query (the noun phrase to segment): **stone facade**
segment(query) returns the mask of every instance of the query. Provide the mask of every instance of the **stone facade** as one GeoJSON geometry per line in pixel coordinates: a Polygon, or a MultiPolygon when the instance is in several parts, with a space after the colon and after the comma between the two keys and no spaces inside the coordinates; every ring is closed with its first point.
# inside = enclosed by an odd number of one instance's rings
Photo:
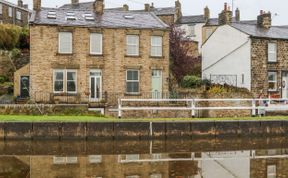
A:
{"type": "Polygon", "coordinates": [[[252,38],[251,47],[251,65],[252,85],[251,90],[254,96],[254,97],[258,97],[262,92],[266,96],[272,95],[276,95],[277,97],[281,97],[282,81],[282,76],[288,69],[288,40],[267,39],[259,38],[252,38]],[[268,43],[277,43],[277,62],[268,62],[268,43]],[[268,73],[269,71],[273,72],[277,72],[277,90],[269,92],[268,89],[269,88],[268,81],[268,73]]]}
{"type": "Polygon", "coordinates": [[[23,6],[22,7],[18,5],[19,6],[9,3],[2,2],[0,3],[2,6],[2,14],[0,14],[0,22],[4,23],[5,24],[12,24],[20,26],[27,26],[28,24],[29,19],[30,15],[29,9],[25,7],[21,4],[19,4],[23,6]],[[12,17],[10,16],[9,15],[9,8],[12,8],[12,17]],[[21,13],[21,19],[18,19],[17,14],[17,13],[21,13]]]}
{"type": "Polygon", "coordinates": [[[57,26],[49,26],[33,25],[30,27],[31,43],[31,60],[30,65],[31,89],[32,99],[40,101],[44,99],[49,101],[53,92],[53,69],[77,69],[77,96],[83,101],[88,98],[89,86],[89,71],[93,69],[98,69],[102,71],[102,93],[108,93],[108,98],[116,93],[117,97],[124,97],[126,89],[126,70],[131,69],[139,70],[140,76],[140,93],[137,97],[152,92],[152,87],[151,74],[153,69],[161,70],[163,82],[162,87],[162,92],[168,92],[169,62],[169,30],[159,31],[151,29],[134,30],[120,29],[93,29],[77,27],[67,28],[73,31],[73,54],[66,55],[58,54],[58,34],[60,30],[57,26]],[[90,55],[89,51],[90,47],[89,43],[91,30],[100,31],[103,35],[103,55],[100,56],[90,55]],[[138,34],[140,38],[140,56],[134,57],[130,57],[126,56],[126,34],[138,34]],[[155,58],[150,57],[150,43],[151,35],[159,35],[163,36],[163,57],[155,58]]]}

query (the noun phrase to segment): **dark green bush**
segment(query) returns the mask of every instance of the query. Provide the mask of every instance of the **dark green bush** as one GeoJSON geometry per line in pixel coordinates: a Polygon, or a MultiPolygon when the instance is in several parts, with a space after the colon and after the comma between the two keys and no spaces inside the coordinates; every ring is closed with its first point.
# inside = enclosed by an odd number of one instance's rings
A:
{"type": "Polygon", "coordinates": [[[16,47],[17,43],[19,42],[19,38],[21,30],[21,27],[20,27],[13,25],[5,24],[1,24],[0,27],[0,48],[6,50],[10,50],[16,47]]]}
{"type": "Polygon", "coordinates": [[[0,76],[0,83],[3,83],[8,81],[8,78],[5,76],[0,76]]]}
{"type": "Polygon", "coordinates": [[[21,49],[30,49],[30,39],[29,41],[30,37],[29,30],[27,27],[23,27],[20,32],[19,41],[18,39],[17,47],[21,49]]]}
{"type": "Polygon", "coordinates": [[[202,81],[200,77],[192,75],[191,76],[189,75],[187,76],[185,76],[182,81],[181,84],[182,87],[187,88],[196,88],[202,85],[202,81]]]}

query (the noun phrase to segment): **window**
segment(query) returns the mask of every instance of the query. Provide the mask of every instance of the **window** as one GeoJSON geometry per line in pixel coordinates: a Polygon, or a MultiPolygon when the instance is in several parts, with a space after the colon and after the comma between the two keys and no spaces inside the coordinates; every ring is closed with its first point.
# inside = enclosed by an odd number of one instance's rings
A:
{"type": "Polygon", "coordinates": [[[76,70],[55,70],[54,73],[54,93],[60,93],[64,92],[71,93],[76,93],[77,91],[77,75],[76,70]]]}
{"type": "Polygon", "coordinates": [[[277,73],[275,72],[268,72],[268,83],[269,87],[268,90],[271,91],[277,91],[277,73]]]}
{"type": "Polygon", "coordinates": [[[139,160],[140,157],[139,154],[129,154],[131,155],[126,155],[126,160],[130,161],[139,160]]]}
{"type": "Polygon", "coordinates": [[[0,14],[3,14],[3,6],[1,2],[0,5],[0,14]]]}
{"type": "Polygon", "coordinates": [[[17,11],[16,13],[16,17],[19,21],[20,20],[22,19],[22,15],[20,11],[17,11]]]}
{"type": "Polygon", "coordinates": [[[151,56],[161,57],[162,55],[162,45],[163,47],[162,41],[163,41],[161,36],[152,36],[151,39],[151,56]]]}
{"type": "Polygon", "coordinates": [[[127,71],[126,82],[126,88],[127,86],[126,91],[128,93],[135,94],[139,93],[139,71],[137,70],[129,70],[127,71]]]}
{"type": "Polygon", "coordinates": [[[137,35],[127,35],[126,37],[126,41],[127,49],[126,54],[129,56],[139,56],[139,36],[137,35]]]}
{"type": "Polygon", "coordinates": [[[94,163],[101,163],[102,161],[102,155],[90,155],[89,158],[89,163],[93,164],[94,163]]]}
{"type": "Polygon", "coordinates": [[[59,35],[59,53],[66,54],[72,54],[72,33],[70,32],[60,32],[59,35]]]}
{"type": "Polygon", "coordinates": [[[245,75],[243,73],[241,76],[241,83],[244,84],[245,84],[245,75]]]}
{"type": "Polygon", "coordinates": [[[103,54],[102,53],[102,42],[103,40],[102,41],[102,37],[103,39],[102,34],[98,33],[91,33],[90,36],[90,54],[99,55],[103,54]]]}
{"type": "Polygon", "coordinates": [[[13,11],[12,7],[8,7],[8,13],[9,17],[13,17],[13,11]]]}
{"type": "Polygon", "coordinates": [[[77,164],[78,162],[78,158],[76,157],[62,157],[54,156],[53,159],[53,163],[56,164],[77,164]]]}
{"type": "Polygon", "coordinates": [[[188,33],[189,31],[188,36],[194,37],[195,35],[195,25],[188,25],[188,33]]]}
{"type": "Polygon", "coordinates": [[[275,43],[268,43],[268,62],[277,62],[277,44],[275,43]]]}
{"type": "Polygon", "coordinates": [[[277,172],[276,165],[268,165],[267,168],[267,178],[276,178],[277,176],[277,172]]]}

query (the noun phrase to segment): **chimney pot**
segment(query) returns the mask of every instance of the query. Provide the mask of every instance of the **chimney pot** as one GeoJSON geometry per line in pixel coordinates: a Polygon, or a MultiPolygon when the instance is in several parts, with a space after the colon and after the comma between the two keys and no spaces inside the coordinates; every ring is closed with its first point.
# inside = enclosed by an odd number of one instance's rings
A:
{"type": "Polygon", "coordinates": [[[74,4],[79,4],[79,0],[71,0],[71,4],[76,5],[74,4]]]}
{"type": "Polygon", "coordinates": [[[129,6],[126,4],[123,5],[123,10],[125,11],[129,11],[129,6]]]}
{"type": "Polygon", "coordinates": [[[41,0],[33,0],[33,10],[36,11],[40,11],[41,9],[41,0]]]}
{"type": "Polygon", "coordinates": [[[238,7],[235,11],[235,17],[237,22],[240,22],[240,11],[238,7]]]}
{"type": "Polygon", "coordinates": [[[204,9],[204,17],[205,21],[208,21],[210,18],[210,10],[207,5],[204,9]]]}
{"type": "Polygon", "coordinates": [[[224,3],[224,11],[227,11],[227,3],[224,3]]]}
{"type": "Polygon", "coordinates": [[[18,5],[19,7],[23,7],[23,1],[22,0],[18,0],[18,5]]]}

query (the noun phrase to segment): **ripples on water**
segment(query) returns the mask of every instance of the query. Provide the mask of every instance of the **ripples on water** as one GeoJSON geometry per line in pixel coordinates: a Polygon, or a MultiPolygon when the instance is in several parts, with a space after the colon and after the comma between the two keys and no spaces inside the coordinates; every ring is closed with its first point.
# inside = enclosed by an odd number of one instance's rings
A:
{"type": "Polygon", "coordinates": [[[169,178],[251,178],[273,178],[288,178],[288,141],[284,138],[259,138],[247,139],[223,138],[221,139],[212,139],[176,140],[132,141],[134,140],[108,141],[101,140],[95,141],[13,141],[0,142],[0,178],[169,178]]]}

